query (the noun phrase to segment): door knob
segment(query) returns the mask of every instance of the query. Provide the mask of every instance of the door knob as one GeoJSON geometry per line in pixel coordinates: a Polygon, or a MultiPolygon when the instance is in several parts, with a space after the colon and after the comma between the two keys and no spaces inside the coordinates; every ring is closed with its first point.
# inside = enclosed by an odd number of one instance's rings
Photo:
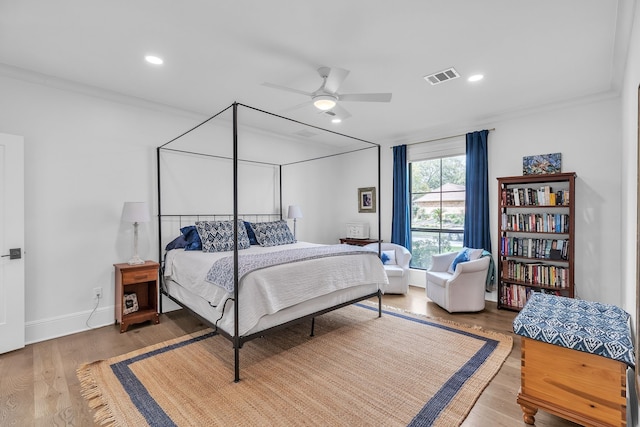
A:
{"type": "Polygon", "coordinates": [[[3,255],[0,256],[1,257],[9,257],[10,260],[17,259],[21,259],[21,248],[11,248],[13,249],[9,249],[9,254],[3,255]]]}

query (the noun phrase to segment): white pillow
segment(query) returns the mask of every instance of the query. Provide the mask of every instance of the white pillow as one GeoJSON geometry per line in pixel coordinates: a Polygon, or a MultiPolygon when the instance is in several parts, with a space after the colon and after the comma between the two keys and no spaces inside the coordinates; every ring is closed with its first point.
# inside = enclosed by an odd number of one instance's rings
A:
{"type": "Polygon", "coordinates": [[[383,261],[386,257],[388,259],[382,263],[386,265],[395,265],[397,264],[395,256],[395,250],[389,250],[387,251],[382,251],[382,257],[383,261]]]}
{"type": "Polygon", "coordinates": [[[482,249],[475,249],[469,248],[469,259],[471,260],[475,260],[480,258],[484,250],[482,249]]]}
{"type": "Polygon", "coordinates": [[[455,274],[455,269],[458,263],[476,260],[480,258],[483,252],[483,249],[476,249],[463,247],[462,249],[455,258],[452,262],[447,271],[452,274],[455,274]]]}

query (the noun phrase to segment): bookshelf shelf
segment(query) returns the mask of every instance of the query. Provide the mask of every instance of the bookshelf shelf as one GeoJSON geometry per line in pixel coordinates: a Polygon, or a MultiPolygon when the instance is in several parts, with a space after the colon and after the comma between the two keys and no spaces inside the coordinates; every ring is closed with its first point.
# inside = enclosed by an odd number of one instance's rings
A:
{"type": "Polygon", "coordinates": [[[529,175],[498,178],[498,192],[500,243],[498,262],[498,308],[517,311],[523,307],[531,293],[535,291],[548,293],[574,298],[574,274],[575,172],[543,175],[529,175]]]}

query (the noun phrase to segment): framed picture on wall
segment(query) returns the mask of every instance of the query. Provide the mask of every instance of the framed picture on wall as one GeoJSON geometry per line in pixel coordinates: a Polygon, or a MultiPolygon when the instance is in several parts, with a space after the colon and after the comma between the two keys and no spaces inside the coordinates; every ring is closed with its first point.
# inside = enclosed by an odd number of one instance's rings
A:
{"type": "Polygon", "coordinates": [[[364,188],[358,188],[358,205],[360,213],[376,213],[376,187],[366,187],[364,188]]]}

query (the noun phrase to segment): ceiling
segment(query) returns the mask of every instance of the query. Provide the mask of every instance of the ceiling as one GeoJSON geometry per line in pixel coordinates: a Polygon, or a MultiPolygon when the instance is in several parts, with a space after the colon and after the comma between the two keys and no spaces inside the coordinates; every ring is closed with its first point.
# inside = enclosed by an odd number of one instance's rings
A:
{"type": "Polygon", "coordinates": [[[363,0],[327,0],[312,2],[296,0],[134,0],[56,0],[0,0],[0,74],[111,96],[127,95],[127,99],[157,103],[206,117],[236,102],[381,144],[410,143],[459,131],[465,132],[504,117],[596,97],[616,95],[621,82],[633,13],[633,0],[482,0],[410,0],[391,2],[363,0]],[[286,111],[307,100],[303,95],[276,90],[261,84],[267,82],[312,92],[323,83],[316,70],[321,66],[345,68],[351,72],[340,88],[341,93],[392,92],[391,103],[341,103],[353,115],[336,126],[311,106],[286,111]],[[422,77],[453,66],[462,77],[433,86],[422,77]],[[152,66],[143,60],[149,52],[164,58],[164,66],[152,66]],[[466,78],[479,72],[485,76],[480,82],[470,83],[466,78]]]}

